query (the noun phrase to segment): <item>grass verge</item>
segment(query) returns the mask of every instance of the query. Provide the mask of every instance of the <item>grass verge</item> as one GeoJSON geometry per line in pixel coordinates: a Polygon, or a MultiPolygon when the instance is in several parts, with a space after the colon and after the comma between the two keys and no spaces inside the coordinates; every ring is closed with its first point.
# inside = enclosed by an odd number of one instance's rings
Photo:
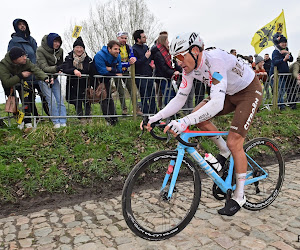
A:
{"type": "MultiPolygon", "coordinates": [[[[32,197],[42,193],[76,193],[77,188],[95,187],[106,182],[116,181],[123,182],[134,165],[143,158],[153,152],[166,149],[175,149],[176,141],[172,140],[167,144],[156,140],[146,133],[140,138],[139,122],[134,122],[129,118],[120,120],[119,124],[115,127],[107,126],[104,120],[97,118],[87,125],[83,125],[76,119],[69,119],[68,127],[57,130],[53,130],[51,122],[39,123],[37,129],[27,135],[15,127],[0,127],[0,202],[13,202],[28,197],[32,197]]],[[[286,160],[292,155],[300,156],[299,110],[288,110],[281,112],[271,112],[264,110],[258,113],[246,139],[250,140],[256,137],[268,137],[274,139],[280,147],[286,160]]],[[[217,153],[216,148],[208,138],[201,138],[197,149],[202,153],[207,152],[217,153]]],[[[220,117],[214,118],[214,122],[220,130],[229,130],[232,115],[220,117]]]]}

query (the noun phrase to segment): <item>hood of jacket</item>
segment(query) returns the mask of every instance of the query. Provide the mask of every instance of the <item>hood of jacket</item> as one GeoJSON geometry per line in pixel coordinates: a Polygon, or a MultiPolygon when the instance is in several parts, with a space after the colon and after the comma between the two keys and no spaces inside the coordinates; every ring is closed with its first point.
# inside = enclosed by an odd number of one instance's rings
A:
{"type": "MultiPolygon", "coordinates": [[[[58,36],[51,35],[49,38],[49,35],[45,35],[42,39],[41,46],[48,52],[52,54],[54,53],[53,44],[54,39],[58,37],[60,37],[60,36],[56,34],[58,36]],[[49,46],[49,43],[53,45],[51,46],[49,46]]],[[[58,51],[60,50],[61,46],[61,44],[59,48],[59,49],[58,49],[54,51],[58,51]]],[[[52,34],[54,34],[53,32],[52,34]]]]}
{"type": "MultiPolygon", "coordinates": [[[[59,48],[61,47],[62,43],[61,37],[56,33],[48,33],[50,34],[46,35],[46,41],[45,41],[47,45],[50,49],[54,50],[53,45],[54,40],[58,38],[60,38],[61,43],[59,48]]],[[[43,39],[43,41],[45,37],[44,35],[43,39]]]]}
{"type": "Polygon", "coordinates": [[[120,55],[119,53],[118,57],[115,57],[109,53],[107,46],[103,46],[100,52],[99,53],[109,64],[117,62],[117,58],[121,56],[120,55]]]}
{"type": "Polygon", "coordinates": [[[24,39],[28,40],[30,36],[30,30],[27,22],[23,19],[18,18],[13,21],[13,26],[15,31],[16,32],[11,35],[12,37],[14,36],[18,36],[23,38],[24,39]],[[24,22],[26,26],[26,30],[25,31],[21,31],[18,27],[18,24],[21,20],[22,21],[24,22]]]}

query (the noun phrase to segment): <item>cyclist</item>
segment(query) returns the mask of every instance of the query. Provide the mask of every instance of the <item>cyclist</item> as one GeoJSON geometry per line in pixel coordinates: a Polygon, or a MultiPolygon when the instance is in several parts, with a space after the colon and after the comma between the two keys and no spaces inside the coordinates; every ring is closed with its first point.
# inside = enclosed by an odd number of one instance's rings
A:
{"type": "MultiPolygon", "coordinates": [[[[234,159],[236,176],[236,189],[233,194],[231,199],[225,204],[224,208],[218,210],[219,214],[230,216],[234,215],[243,206],[246,201],[244,194],[244,186],[247,168],[247,160],[243,148],[244,139],[249,129],[250,125],[262,99],[262,87],[252,68],[236,57],[220,49],[211,48],[213,49],[204,50],[204,44],[200,35],[194,32],[180,34],[172,41],[170,47],[170,54],[180,61],[183,69],[183,75],[181,84],[176,97],[172,99],[166,107],[155,115],[150,118],[146,127],[150,132],[152,123],[171,116],[178,112],[185,103],[193,84],[193,78],[197,79],[211,87],[210,96],[195,107],[192,113],[178,120],[172,120],[165,128],[164,133],[169,130],[175,137],[185,130],[189,126],[195,124],[202,130],[209,131],[217,131],[216,127],[210,120],[213,116],[226,114],[235,111],[226,143],[222,137],[212,137],[211,139],[216,143],[220,150],[219,160],[224,162],[231,152],[234,159]]],[[[140,124],[142,129],[143,123],[140,124]]]]}

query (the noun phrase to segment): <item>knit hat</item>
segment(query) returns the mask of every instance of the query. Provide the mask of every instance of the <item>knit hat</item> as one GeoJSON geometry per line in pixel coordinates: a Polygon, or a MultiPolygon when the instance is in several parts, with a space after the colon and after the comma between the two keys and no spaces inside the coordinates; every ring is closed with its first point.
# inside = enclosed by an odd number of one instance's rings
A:
{"type": "Polygon", "coordinates": [[[76,40],[73,45],[73,48],[77,46],[80,46],[84,48],[85,50],[85,46],[81,37],[79,36],[76,40]]]}
{"type": "Polygon", "coordinates": [[[25,52],[22,48],[14,46],[14,48],[13,46],[9,52],[10,59],[13,61],[14,60],[18,59],[18,58],[23,56],[27,54],[25,52]]]}
{"type": "Polygon", "coordinates": [[[260,56],[256,54],[254,55],[255,59],[255,63],[256,65],[262,61],[264,61],[263,57],[260,56]]]}
{"type": "Polygon", "coordinates": [[[281,42],[287,43],[287,38],[285,36],[281,35],[279,40],[278,43],[283,43],[281,42]]]}

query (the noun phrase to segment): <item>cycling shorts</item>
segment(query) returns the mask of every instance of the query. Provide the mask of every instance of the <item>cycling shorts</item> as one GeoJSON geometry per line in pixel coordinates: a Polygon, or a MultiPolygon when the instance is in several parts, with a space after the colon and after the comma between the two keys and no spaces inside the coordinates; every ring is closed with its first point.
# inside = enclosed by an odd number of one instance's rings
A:
{"type": "Polygon", "coordinates": [[[240,91],[233,95],[226,95],[225,98],[223,110],[218,113],[217,116],[227,114],[235,111],[233,119],[230,127],[230,131],[240,134],[242,137],[246,137],[247,133],[255,115],[261,103],[262,99],[262,87],[259,80],[256,75],[252,82],[244,89],[240,91]]]}

